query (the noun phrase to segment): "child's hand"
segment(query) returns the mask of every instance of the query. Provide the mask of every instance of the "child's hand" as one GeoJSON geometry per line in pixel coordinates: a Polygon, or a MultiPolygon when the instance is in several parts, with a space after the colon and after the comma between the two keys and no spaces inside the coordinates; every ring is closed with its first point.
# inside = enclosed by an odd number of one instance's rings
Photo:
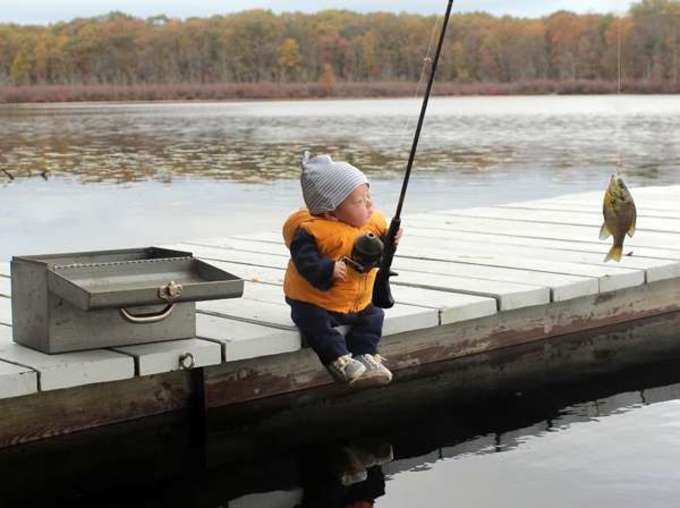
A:
{"type": "Polygon", "coordinates": [[[337,260],[334,265],[332,277],[333,280],[346,280],[347,274],[347,266],[345,262],[341,260],[337,260]]]}
{"type": "Polygon", "coordinates": [[[394,243],[396,244],[394,245],[398,245],[403,233],[403,228],[399,228],[395,237],[394,243]]]}

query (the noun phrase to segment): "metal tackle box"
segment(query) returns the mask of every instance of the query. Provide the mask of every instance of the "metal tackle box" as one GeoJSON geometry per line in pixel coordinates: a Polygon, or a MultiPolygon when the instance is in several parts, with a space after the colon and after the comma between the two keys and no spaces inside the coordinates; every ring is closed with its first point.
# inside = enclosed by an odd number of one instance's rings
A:
{"type": "Polygon", "coordinates": [[[14,341],[44,352],[53,353],[194,337],[196,332],[195,301],[240,297],[243,292],[243,280],[196,258],[189,252],[149,247],[134,249],[13,257],[11,267],[13,335],[14,341]]]}

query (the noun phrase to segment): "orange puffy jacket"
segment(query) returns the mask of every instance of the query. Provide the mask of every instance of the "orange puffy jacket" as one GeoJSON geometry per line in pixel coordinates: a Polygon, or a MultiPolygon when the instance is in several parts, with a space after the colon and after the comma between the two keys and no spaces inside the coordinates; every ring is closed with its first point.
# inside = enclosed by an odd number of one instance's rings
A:
{"type": "MultiPolygon", "coordinates": [[[[300,275],[291,259],[288,264],[284,281],[284,293],[288,298],[313,304],[328,310],[342,313],[359,312],[370,304],[377,268],[364,275],[348,267],[346,280],[336,280],[328,291],[323,291],[311,285],[305,278],[300,275]]],[[[311,215],[307,209],[300,209],[289,216],[283,227],[283,238],[289,249],[297,228],[302,228],[316,239],[317,247],[321,255],[337,261],[344,256],[350,257],[356,237],[371,232],[381,237],[387,232],[386,218],[379,212],[374,212],[366,225],[358,228],[342,222],[311,215]]]]}

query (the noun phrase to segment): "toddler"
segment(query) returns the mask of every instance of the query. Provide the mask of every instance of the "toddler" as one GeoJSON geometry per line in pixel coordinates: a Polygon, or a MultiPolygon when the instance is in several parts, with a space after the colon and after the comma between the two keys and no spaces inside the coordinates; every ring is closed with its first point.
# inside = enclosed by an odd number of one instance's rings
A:
{"type": "Polygon", "coordinates": [[[284,281],[284,292],[291,309],[291,316],[302,336],[336,380],[350,385],[360,380],[370,384],[388,384],[392,379],[392,374],[383,364],[383,358],[376,353],[381,336],[384,314],[382,310],[371,303],[373,287],[377,269],[373,268],[363,273],[342,259],[351,257],[353,247],[357,238],[368,233],[381,237],[387,232],[386,217],[373,209],[367,178],[361,171],[347,162],[333,161],[329,155],[310,156],[306,151],[302,160],[301,185],[306,208],[297,211],[289,216],[283,227],[283,236],[291,254],[284,281]],[[345,336],[334,327],[348,324],[349,330],[345,336]]]}

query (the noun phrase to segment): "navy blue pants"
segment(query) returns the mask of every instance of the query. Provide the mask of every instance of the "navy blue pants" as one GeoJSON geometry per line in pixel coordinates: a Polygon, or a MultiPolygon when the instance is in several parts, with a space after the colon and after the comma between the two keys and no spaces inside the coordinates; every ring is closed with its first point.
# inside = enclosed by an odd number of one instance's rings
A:
{"type": "Polygon", "coordinates": [[[341,356],[351,353],[356,355],[377,353],[377,348],[382,332],[384,313],[382,309],[370,304],[364,309],[357,313],[341,313],[329,311],[315,305],[286,298],[287,303],[291,306],[291,315],[292,319],[299,329],[304,342],[314,349],[324,366],[341,356]],[[340,325],[349,325],[350,328],[346,336],[333,328],[340,325]]]}

